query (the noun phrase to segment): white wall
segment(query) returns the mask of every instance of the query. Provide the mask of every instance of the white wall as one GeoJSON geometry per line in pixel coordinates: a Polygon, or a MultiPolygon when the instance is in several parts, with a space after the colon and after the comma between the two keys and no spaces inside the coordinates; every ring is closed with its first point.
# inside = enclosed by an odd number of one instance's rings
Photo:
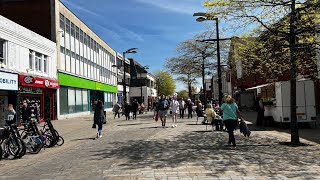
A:
{"type": "Polygon", "coordinates": [[[43,72],[29,71],[29,74],[39,75],[44,77],[57,78],[56,63],[56,44],[53,42],[29,30],[2,16],[0,16],[0,38],[7,41],[7,65],[4,66],[5,69],[9,69],[18,72],[27,73],[27,69],[29,68],[29,50],[33,50],[42,54],[48,56],[48,72],[46,73],[43,72]]]}

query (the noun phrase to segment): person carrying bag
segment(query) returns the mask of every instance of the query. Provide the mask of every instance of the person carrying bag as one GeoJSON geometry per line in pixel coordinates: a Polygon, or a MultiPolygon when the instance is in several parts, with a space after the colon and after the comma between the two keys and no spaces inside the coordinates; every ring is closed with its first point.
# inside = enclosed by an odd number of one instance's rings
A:
{"type": "Polygon", "coordinates": [[[102,137],[102,128],[103,124],[106,124],[106,119],[104,113],[103,104],[101,100],[99,100],[96,107],[95,106],[94,118],[94,122],[92,128],[96,128],[96,125],[98,125],[98,129],[97,136],[95,137],[100,138],[102,137]]]}

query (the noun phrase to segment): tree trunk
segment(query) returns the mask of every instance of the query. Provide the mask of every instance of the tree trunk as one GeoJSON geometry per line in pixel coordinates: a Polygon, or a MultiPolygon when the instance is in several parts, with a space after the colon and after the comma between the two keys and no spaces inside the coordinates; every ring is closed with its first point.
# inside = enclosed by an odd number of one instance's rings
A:
{"type": "Polygon", "coordinates": [[[296,90],[296,81],[297,67],[296,63],[297,59],[296,52],[296,13],[295,4],[296,6],[295,0],[291,0],[291,4],[290,25],[290,32],[289,36],[290,50],[290,64],[291,68],[290,69],[291,78],[290,83],[290,95],[291,99],[290,104],[290,108],[291,112],[290,116],[291,122],[291,143],[292,145],[296,145],[300,144],[299,138],[299,134],[297,118],[296,113],[296,95],[297,97],[296,90]]]}

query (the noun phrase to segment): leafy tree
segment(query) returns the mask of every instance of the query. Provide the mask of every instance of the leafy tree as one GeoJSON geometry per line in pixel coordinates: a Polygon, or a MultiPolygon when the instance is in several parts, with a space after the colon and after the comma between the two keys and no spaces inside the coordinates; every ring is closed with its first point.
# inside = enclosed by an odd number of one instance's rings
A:
{"type": "Polygon", "coordinates": [[[196,78],[200,76],[201,76],[201,71],[200,71],[193,66],[193,60],[185,57],[175,57],[166,60],[165,67],[169,72],[173,74],[178,75],[177,80],[183,82],[181,83],[185,83],[188,89],[189,98],[190,97],[192,97],[192,93],[191,89],[192,85],[196,84],[197,83],[196,78]]]}
{"type": "Polygon", "coordinates": [[[157,85],[158,95],[164,95],[169,96],[167,95],[172,95],[175,91],[176,86],[172,76],[167,72],[161,71],[156,71],[158,72],[154,73],[155,80],[157,85]]]}
{"type": "Polygon", "coordinates": [[[210,12],[208,16],[218,17],[224,19],[228,22],[234,23],[238,28],[259,25],[252,33],[260,35],[256,40],[242,44],[251,44],[249,48],[256,47],[250,50],[244,48],[242,52],[247,55],[248,61],[253,60],[251,65],[259,68],[262,72],[273,76],[272,78],[276,77],[284,72],[290,73],[290,81],[291,85],[290,90],[291,99],[290,103],[291,107],[291,145],[300,145],[298,126],[296,112],[296,86],[297,68],[306,66],[314,67],[313,63],[299,63],[304,61],[307,55],[311,57],[313,53],[307,54],[306,50],[315,52],[317,47],[317,28],[314,26],[319,23],[319,15],[317,14],[319,7],[319,0],[267,0],[246,0],[242,1],[234,0],[206,0],[204,5],[210,8],[210,12]],[[233,22],[242,22],[241,24],[233,22]]]}
{"type": "Polygon", "coordinates": [[[189,97],[192,98],[188,95],[188,91],[186,90],[182,90],[177,93],[178,94],[178,98],[183,98],[185,100],[189,98],[189,97]]]}

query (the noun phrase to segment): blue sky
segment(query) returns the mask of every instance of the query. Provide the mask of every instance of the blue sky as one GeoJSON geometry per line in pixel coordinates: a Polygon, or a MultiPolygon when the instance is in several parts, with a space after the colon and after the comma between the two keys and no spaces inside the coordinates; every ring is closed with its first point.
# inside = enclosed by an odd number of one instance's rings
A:
{"type": "MultiPolygon", "coordinates": [[[[130,48],[135,47],[139,48],[138,53],[134,54],[128,54],[127,57],[132,57],[141,64],[150,66],[150,73],[158,69],[163,70],[163,66],[165,59],[177,56],[175,50],[178,43],[191,38],[196,34],[203,32],[207,26],[203,23],[199,23],[195,21],[196,18],[192,16],[194,12],[207,11],[207,8],[202,6],[204,0],[116,0],[65,0],[60,0],[108,44],[115,50],[120,53],[130,48]]],[[[177,90],[185,89],[183,85],[179,83],[177,86],[177,90]]]]}

